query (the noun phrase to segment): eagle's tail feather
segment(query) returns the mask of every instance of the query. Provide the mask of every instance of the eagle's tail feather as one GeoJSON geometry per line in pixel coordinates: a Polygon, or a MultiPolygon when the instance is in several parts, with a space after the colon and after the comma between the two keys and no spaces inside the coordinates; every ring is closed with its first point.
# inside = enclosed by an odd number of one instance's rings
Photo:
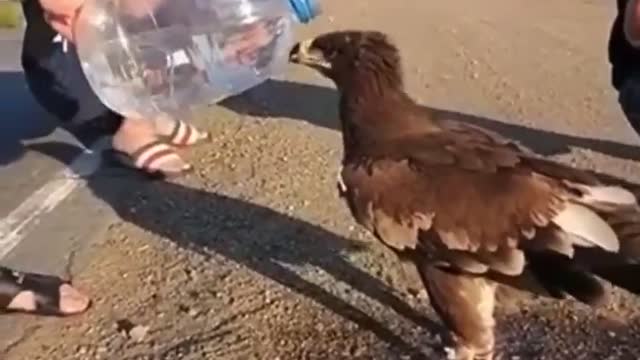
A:
{"type": "Polygon", "coordinates": [[[619,265],[605,266],[592,269],[593,273],[607,280],[616,286],[624,289],[635,294],[640,295],[640,264],[621,264],[619,265]]]}
{"type": "Polygon", "coordinates": [[[570,258],[564,255],[551,252],[528,252],[527,257],[530,270],[551,296],[558,298],[562,298],[566,294],[570,295],[579,301],[594,306],[598,305],[604,302],[606,298],[606,292],[601,282],[594,276],[587,271],[581,268],[570,258]]]}

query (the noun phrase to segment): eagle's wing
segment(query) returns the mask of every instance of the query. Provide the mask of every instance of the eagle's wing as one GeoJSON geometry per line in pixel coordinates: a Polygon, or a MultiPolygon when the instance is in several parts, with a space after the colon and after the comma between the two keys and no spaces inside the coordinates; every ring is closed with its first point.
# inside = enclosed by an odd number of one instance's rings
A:
{"type": "Polygon", "coordinates": [[[549,250],[572,257],[575,246],[600,248],[615,253],[620,247],[618,237],[612,228],[591,205],[606,204],[613,206],[636,206],[635,197],[623,189],[565,182],[562,178],[545,176],[528,165],[526,155],[515,148],[513,144],[480,134],[473,128],[459,126],[452,128],[443,127],[441,131],[404,138],[381,146],[371,152],[372,156],[345,162],[342,172],[342,179],[346,188],[345,196],[355,218],[387,245],[400,251],[404,249],[422,249],[433,261],[474,273],[482,273],[492,270],[508,275],[519,275],[525,266],[525,250],[549,250]]]}

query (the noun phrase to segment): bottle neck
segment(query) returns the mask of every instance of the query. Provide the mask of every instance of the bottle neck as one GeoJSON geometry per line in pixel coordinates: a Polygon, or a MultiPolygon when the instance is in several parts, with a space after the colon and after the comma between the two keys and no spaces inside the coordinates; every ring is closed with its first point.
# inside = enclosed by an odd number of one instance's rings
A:
{"type": "Polygon", "coordinates": [[[298,20],[302,23],[308,23],[320,13],[320,7],[317,0],[288,0],[292,9],[298,20]]]}

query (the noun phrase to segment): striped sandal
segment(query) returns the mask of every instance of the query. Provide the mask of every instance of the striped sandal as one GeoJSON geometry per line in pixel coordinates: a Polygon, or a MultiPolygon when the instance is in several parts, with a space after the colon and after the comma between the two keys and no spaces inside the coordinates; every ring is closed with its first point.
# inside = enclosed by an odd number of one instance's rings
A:
{"type": "Polygon", "coordinates": [[[178,147],[184,147],[194,145],[201,142],[211,140],[210,132],[202,131],[191,125],[182,121],[174,121],[174,127],[171,133],[165,136],[160,136],[160,138],[168,143],[178,147]]]}
{"type": "Polygon", "coordinates": [[[165,143],[159,140],[156,140],[141,147],[133,153],[129,154],[121,151],[112,149],[105,152],[107,159],[127,168],[143,172],[144,174],[153,178],[171,178],[179,176],[192,171],[193,166],[185,162],[171,145],[165,143]]]}

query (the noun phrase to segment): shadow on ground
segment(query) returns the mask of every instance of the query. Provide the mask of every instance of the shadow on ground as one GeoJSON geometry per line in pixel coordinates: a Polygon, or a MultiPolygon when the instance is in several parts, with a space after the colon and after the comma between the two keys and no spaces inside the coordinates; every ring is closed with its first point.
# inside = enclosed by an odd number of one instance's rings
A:
{"type": "MultiPolygon", "coordinates": [[[[383,341],[403,352],[417,354],[417,350],[377,320],[318,285],[308,281],[289,269],[286,265],[311,265],[321,268],[337,280],[393,309],[401,315],[418,324],[437,331],[438,325],[419,313],[394,294],[386,284],[368,273],[353,266],[343,255],[347,252],[364,250],[363,246],[319,227],[262,206],[173,183],[158,181],[146,181],[140,176],[122,176],[118,175],[92,176],[87,184],[95,196],[110,205],[122,219],[148,231],[166,238],[184,248],[209,256],[215,254],[223,256],[281,284],[292,290],[313,300],[339,315],[374,333],[383,341]]],[[[30,145],[29,150],[52,156],[62,162],[68,161],[78,155],[81,150],[69,144],[52,142],[30,145]]]]}
{"type": "MultiPolygon", "coordinates": [[[[309,122],[315,125],[337,130],[339,126],[337,111],[338,95],[334,88],[282,80],[270,80],[242,94],[223,101],[220,105],[237,113],[258,116],[285,117],[309,122]]],[[[20,158],[24,151],[22,141],[47,136],[55,130],[56,124],[35,102],[29,92],[21,72],[0,72],[0,96],[3,100],[0,104],[0,111],[5,114],[0,125],[0,165],[5,165],[20,158]]],[[[612,141],[573,136],[535,129],[469,114],[439,109],[448,113],[451,118],[482,126],[517,140],[526,146],[543,155],[557,155],[570,152],[572,147],[588,149],[611,156],[631,160],[640,160],[640,147],[612,141]]]]}
{"type": "Polygon", "coordinates": [[[56,123],[40,108],[31,95],[28,89],[22,72],[12,71],[0,72],[0,112],[2,116],[0,123],[0,165],[5,165],[18,160],[24,155],[25,149],[22,141],[44,137],[51,134],[56,128],[56,123]]]}
{"type": "MultiPolygon", "coordinates": [[[[337,109],[338,94],[334,88],[283,80],[270,80],[238,96],[223,101],[220,105],[237,113],[259,116],[283,117],[306,121],[313,124],[333,129],[339,129],[339,123],[337,109]]],[[[568,135],[511,124],[489,118],[442,109],[438,110],[447,112],[450,118],[470,123],[490,129],[503,135],[520,141],[523,145],[545,156],[558,155],[570,152],[572,147],[587,149],[615,157],[631,160],[640,160],[640,147],[616,142],[568,135]]]]}
{"type": "MultiPolygon", "coordinates": [[[[537,311],[512,315],[498,318],[497,329],[497,346],[502,357],[506,359],[542,359],[557,360],[574,359],[597,360],[604,359],[628,360],[640,358],[640,320],[637,316],[626,319],[615,319],[593,316],[593,312],[583,307],[578,311],[568,313],[558,311],[559,306],[542,311],[537,311]]],[[[581,308],[577,306],[574,310],[581,308]]]]}
{"type": "MultiPolygon", "coordinates": [[[[94,195],[111,206],[123,220],[165,238],[181,247],[206,256],[218,255],[242,265],[312,300],[363,329],[371,332],[398,352],[412,355],[411,359],[426,359],[423,346],[429,347],[429,354],[441,345],[434,340],[436,334],[442,334],[442,326],[419,313],[394,294],[387,284],[351,264],[343,255],[348,252],[367,251],[363,246],[317,226],[259,205],[177,184],[158,181],[149,181],[128,172],[129,176],[97,175],[88,179],[88,185],[94,195]],[[303,278],[289,268],[290,265],[298,266],[311,265],[322,269],[335,279],[379,302],[422,327],[433,336],[420,340],[422,349],[415,348],[415,339],[406,338],[365,312],[322,287],[303,278]]],[[[607,355],[612,348],[622,356],[615,359],[623,359],[639,350],[640,323],[632,322],[615,327],[615,336],[611,335],[611,329],[591,319],[580,319],[557,313],[539,316],[533,311],[498,318],[502,352],[522,358],[566,359],[566,350],[573,351],[580,344],[582,353],[607,355]]],[[[53,156],[64,162],[79,155],[81,149],[65,143],[44,143],[31,145],[30,150],[53,156]]],[[[584,318],[588,313],[580,312],[584,318]]]]}

